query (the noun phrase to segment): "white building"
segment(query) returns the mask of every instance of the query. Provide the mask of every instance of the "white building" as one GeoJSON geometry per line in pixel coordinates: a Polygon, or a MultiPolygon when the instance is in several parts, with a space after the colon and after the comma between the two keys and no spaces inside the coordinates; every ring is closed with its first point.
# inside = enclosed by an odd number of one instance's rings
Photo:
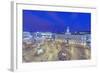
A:
{"type": "Polygon", "coordinates": [[[26,32],[24,32],[23,35],[23,41],[28,42],[26,43],[30,43],[34,38],[37,42],[40,42],[45,39],[53,39],[53,35],[55,39],[59,39],[63,40],[63,41],[68,43],[69,44],[79,44],[87,46],[89,46],[90,48],[91,44],[90,46],[91,42],[91,35],[89,34],[81,34],[77,33],[73,34],[71,33],[69,27],[67,27],[67,29],[65,33],[66,34],[55,34],[57,33],[54,34],[50,32],[37,32],[33,33],[33,35],[30,34],[32,33],[26,32]]]}
{"type": "Polygon", "coordinates": [[[73,44],[79,44],[83,45],[90,46],[91,36],[90,34],[71,34],[69,27],[67,27],[67,29],[65,33],[66,34],[56,34],[55,37],[56,39],[60,39],[65,40],[68,42],[66,43],[73,44]],[[88,42],[88,43],[87,44],[87,42],[88,42]]]}
{"type": "Polygon", "coordinates": [[[32,42],[32,36],[30,32],[23,32],[23,42],[28,43],[26,44],[31,44],[32,42]]]}
{"type": "Polygon", "coordinates": [[[38,40],[51,39],[53,34],[50,32],[35,32],[34,35],[34,39],[38,40]]]}

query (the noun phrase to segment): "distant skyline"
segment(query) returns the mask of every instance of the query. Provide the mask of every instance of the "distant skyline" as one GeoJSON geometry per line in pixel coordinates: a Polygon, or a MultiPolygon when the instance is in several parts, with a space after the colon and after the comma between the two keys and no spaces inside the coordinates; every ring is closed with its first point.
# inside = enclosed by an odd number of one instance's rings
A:
{"type": "Polygon", "coordinates": [[[58,11],[60,12],[56,11],[42,11],[36,10],[38,11],[34,10],[23,10],[23,31],[28,32],[45,32],[60,33],[65,33],[68,26],[70,30],[70,32],[91,32],[91,13],[73,12],[62,12],[58,11]]]}

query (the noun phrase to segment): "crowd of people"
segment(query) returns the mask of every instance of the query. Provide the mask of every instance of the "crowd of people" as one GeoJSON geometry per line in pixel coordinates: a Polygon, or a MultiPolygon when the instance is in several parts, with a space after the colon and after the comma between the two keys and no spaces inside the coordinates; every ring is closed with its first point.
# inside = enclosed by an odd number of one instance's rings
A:
{"type": "Polygon", "coordinates": [[[23,62],[36,62],[51,61],[60,61],[73,60],[77,60],[90,59],[91,55],[91,51],[90,48],[88,48],[85,46],[74,44],[68,44],[68,42],[66,42],[60,39],[51,40],[49,39],[45,39],[39,42],[32,42],[28,43],[23,41],[23,45],[22,49],[23,53],[22,52],[23,58],[23,62]]]}

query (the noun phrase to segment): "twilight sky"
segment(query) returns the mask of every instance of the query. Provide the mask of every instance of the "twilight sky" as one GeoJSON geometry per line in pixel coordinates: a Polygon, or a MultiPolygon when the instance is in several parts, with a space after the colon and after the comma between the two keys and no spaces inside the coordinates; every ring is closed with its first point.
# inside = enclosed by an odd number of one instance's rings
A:
{"type": "Polygon", "coordinates": [[[65,33],[65,32],[68,26],[70,28],[70,32],[80,32],[80,31],[82,32],[87,31],[91,31],[91,15],[90,13],[86,13],[72,12],[66,12],[50,11],[44,11],[28,10],[23,10],[23,31],[34,32],[46,32],[61,33],[65,33]]]}

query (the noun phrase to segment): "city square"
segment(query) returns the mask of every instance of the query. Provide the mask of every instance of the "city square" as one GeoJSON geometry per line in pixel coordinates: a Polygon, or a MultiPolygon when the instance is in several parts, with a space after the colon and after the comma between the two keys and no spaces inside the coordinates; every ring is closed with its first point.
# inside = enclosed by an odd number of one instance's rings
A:
{"type": "MultiPolygon", "coordinates": [[[[28,32],[24,33],[24,36],[27,36],[27,38],[24,38],[23,41],[23,62],[30,62],[37,61],[35,62],[50,61],[57,61],[72,60],[83,60],[90,59],[91,55],[90,42],[90,38],[88,35],[88,41],[86,38],[87,34],[82,35],[81,34],[79,38],[79,35],[71,35],[71,32],[70,34],[69,29],[67,29],[66,34],[65,33],[66,38],[62,37],[58,37],[58,36],[59,35],[55,34],[56,37],[55,38],[50,34],[52,33],[45,33],[45,36],[44,33],[35,33],[34,38],[31,34],[30,36],[28,32]],[[41,38],[40,36],[41,34],[41,38]],[[73,36],[75,37],[72,37],[73,36]]],[[[61,33],[60,36],[62,35],[61,33]]]]}
{"type": "Polygon", "coordinates": [[[57,61],[63,61],[80,60],[87,60],[91,59],[91,14],[89,13],[70,12],[45,11],[31,10],[30,10],[23,10],[23,24],[22,41],[22,59],[23,63],[36,62],[40,62],[57,61]]]}

